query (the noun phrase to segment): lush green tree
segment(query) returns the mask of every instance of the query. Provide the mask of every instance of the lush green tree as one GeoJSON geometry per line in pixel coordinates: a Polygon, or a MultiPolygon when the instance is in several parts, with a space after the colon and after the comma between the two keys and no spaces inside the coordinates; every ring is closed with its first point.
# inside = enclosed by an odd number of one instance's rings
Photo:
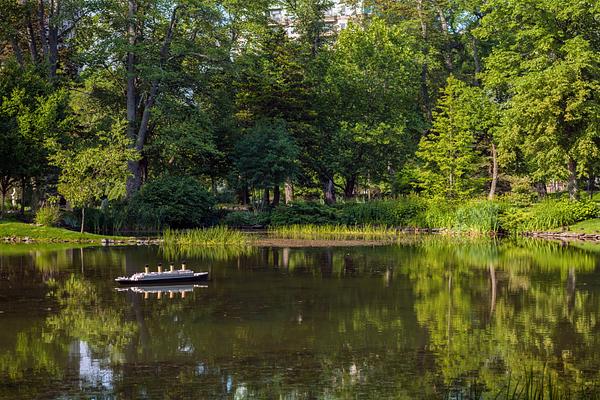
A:
{"type": "MultiPolygon", "coordinates": [[[[103,4],[103,12],[94,14],[80,31],[79,39],[82,50],[81,56],[90,71],[105,70],[125,91],[120,91],[121,111],[128,121],[128,135],[134,149],[142,156],[129,164],[131,175],[128,184],[128,196],[132,196],[141,186],[148,162],[145,151],[145,146],[156,131],[182,122],[181,115],[174,115],[174,123],[162,123],[152,113],[159,109],[167,110],[175,108],[187,107],[186,114],[197,112],[201,106],[202,85],[206,82],[206,77],[218,72],[223,64],[229,63],[231,47],[226,26],[226,10],[218,4],[192,0],[163,4],[159,2],[130,0],[126,2],[110,1],[103,4]]],[[[197,129],[195,118],[183,118],[187,132],[197,129]]]]}
{"type": "Polygon", "coordinates": [[[506,100],[506,109],[503,120],[502,145],[510,149],[518,148],[524,155],[528,169],[535,181],[545,182],[550,179],[567,180],[570,196],[574,197],[577,190],[577,178],[588,173],[598,155],[600,102],[598,94],[600,74],[600,41],[597,30],[600,7],[593,2],[548,0],[534,1],[490,0],[487,4],[487,13],[477,34],[483,39],[497,41],[491,54],[486,60],[485,84],[498,92],[499,97],[506,100]]]}
{"type": "Polygon", "coordinates": [[[111,131],[96,131],[92,137],[77,138],[73,140],[67,146],[62,146],[58,143],[54,143],[54,152],[51,157],[51,163],[60,169],[58,185],[58,191],[72,206],[81,208],[81,231],[83,234],[85,223],[85,208],[93,205],[103,199],[114,200],[124,197],[125,193],[125,182],[129,175],[127,167],[127,161],[137,158],[137,153],[131,149],[129,139],[124,135],[125,123],[115,123],[111,131]]]}
{"type": "Polygon", "coordinates": [[[364,25],[352,24],[342,32],[328,57],[328,67],[323,82],[323,94],[327,100],[327,112],[334,130],[333,139],[335,154],[331,162],[344,181],[344,193],[346,197],[353,197],[358,179],[388,180],[390,170],[400,169],[404,161],[414,150],[414,145],[423,126],[415,100],[418,95],[418,68],[413,56],[415,49],[414,43],[409,35],[399,27],[389,26],[381,19],[374,18],[364,25]]]}
{"type": "Polygon", "coordinates": [[[495,106],[481,88],[468,85],[451,76],[433,115],[433,126],[430,132],[421,139],[417,155],[423,162],[421,174],[421,186],[426,193],[443,196],[447,198],[467,198],[481,190],[486,179],[485,172],[486,166],[490,166],[491,178],[489,197],[494,198],[497,176],[497,162],[494,132],[498,124],[498,113],[495,106]],[[491,157],[491,163],[486,161],[488,153],[491,157]]]}
{"type": "Polygon", "coordinates": [[[268,191],[270,187],[274,187],[274,206],[279,203],[279,188],[285,181],[296,173],[296,162],[298,154],[298,148],[288,133],[284,120],[261,120],[243,136],[236,147],[236,164],[241,178],[254,187],[263,189],[265,194],[263,206],[268,206],[269,202],[268,191]]]}
{"type": "MultiPolygon", "coordinates": [[[[0,126],[2,126],[0,150],[5,155],[0,162],[0,191],[5,195],[9,187],[19,183],[23,194],[28,186],[39,187],[50,178],[51,169],[48,163],[48,149],[46,145],[47,140],[59,138],[70,130],[73,120],[68,109],[68,93],[63,90],[55,90],[42,75],[42,69],[30,65],[22,67],[8,61],[0,71],[0,126]]],[[[33,208],[37,208],[37,202],[34,198],[31,204],[33,208]]],[[[22,210],[25,205],[22,198],[22,210]]]]}

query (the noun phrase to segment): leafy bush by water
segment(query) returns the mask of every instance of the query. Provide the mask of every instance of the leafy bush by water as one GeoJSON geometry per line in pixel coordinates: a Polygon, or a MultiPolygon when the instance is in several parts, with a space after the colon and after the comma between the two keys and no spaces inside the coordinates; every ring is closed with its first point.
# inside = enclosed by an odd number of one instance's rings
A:
{"type": "Polygon", "coordinates": [[[271,226],[278,226],[301,225],[306,225],[310,224],[315,225],[338,224],[340,220],[340,214],[339,209],[331,206],[315,203],[310,203],[296,203],[286,206],[280,206],[274,209],[271,214],[271,226]]]}
{"type": "Polygon", "coordinates": [[[407,197],[395,200],[381,201],[376,201],[364,203],[351,203],[346,205],[341,209],[340,222],[347,225],[361,225],[370,224],[400,227],[415,226],[419,226],[419,215],[425,210],[426,206],[425,202],[421,199],[417,197],[407,197]]]}
{"type": "Polygon", "coordinates": [[[222,221],[223,224],[229,227],[250,227],[259,226],[263,227],[269,225],[270,221],[270,213],[261,211],[233,211],[226,214],[222,221]]]}
{"type": "Polygon", "coordinates": [[[54,207],[46,206],[48,207],[43,207],[38,210],[35,217],[35,223],[38,225],[47,226],[51,227],[58,226],[61,220],[61,215],[60,211],[58,207],[54,207]]]}
{"type": "Polygon", "coordinates": [[[128,219],[135,227],[150,228],[159,228],[165,226],[173,228],[186,228],[202,226],[210,222],[213,216],[214,198],[197,180],[191,177],[185,177],[165,175],[154,179],[145,184],[130,202],[128,209],[128,219]]]}

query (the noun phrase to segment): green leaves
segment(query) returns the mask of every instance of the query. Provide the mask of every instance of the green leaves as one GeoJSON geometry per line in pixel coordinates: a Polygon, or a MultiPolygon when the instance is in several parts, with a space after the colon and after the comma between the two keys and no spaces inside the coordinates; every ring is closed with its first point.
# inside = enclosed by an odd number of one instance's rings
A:
{"type": "Polygon", "coordinates": [[[243,136],[236,147],[236,165],[241,177],[251,185],[260,188],[266,188],[282,184],[286,179],[295,175],[296,171],[296,161],[298,154],[298,148],[287,132],[285,124],[282,120],[261,120],[243,136]]]}
{"type": "Polygon", "coordinates": [[[478,34],[482,37],[494,37],[499,39],[486,63],[487,69],[484,75],[484,82],[502,98],[506,100],[501,141],[506,150],[520,149],[528,161],[529,171],[536,180],[565,179],[570,173],[567,169],[567,163],[576,163],[580,174],[595,168],[594,159],[598,153],[597,140],[592,138],[596,133],[600,99],[597,95],[600,75],[600,41],[594,32],[599,12],[584,2],[547,0],[530,1],[492,0],[487,3],[489,14],[485,16],[478,34]]]}
{"type": "Polygon", "coordinates": [[[489,146],[494,140],[494,132],[499,119],[496,107],[480,88],[471,86],[451,77],[438,104],[438,108],[434,114],[433,129],[421,139],[417,155],[424,163],[421,172],[421,187],[427,193],[434,196],[438,195],[448,198],[467,198],[481,191],[486,180],[485,176],[486,154],[489,146]]]}
{"type": "Polygon", "coordinates": [[[57,148],[56,153],[51,156],[51,163],[60,169],[58,190],[74,207],[85,207],[90,206],[104,198],[111,200],[122,198],[125,194],[125,181],[129,174],[127,163],[132,160],[136,160],[138,155],[130,146],[130,142],[125,133],[125,125],[123,121],[114,125],[110,132],[99,131],[93,138],[74,142],[67,148],[57,148]]]}

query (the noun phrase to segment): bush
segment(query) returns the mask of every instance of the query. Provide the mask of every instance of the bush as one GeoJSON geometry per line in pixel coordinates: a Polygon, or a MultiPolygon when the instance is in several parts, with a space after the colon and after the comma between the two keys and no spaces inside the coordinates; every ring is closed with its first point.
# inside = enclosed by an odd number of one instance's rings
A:
{"type": "Polygon", "coordinates": [[[53,227],[51,226],[56,226],[60,223],[61,219],[61,215],[60,210],[56,207],[46,206],[48,207],[43,207],[38,210],[35,217],[35,223],[39,225],[53,227]]]}
{"type": "Polygon", "coordinates": [[[353,203],[343,206],[341,213],[341,223],[348,225],[365,225],[370,224],[401,227],[410,226],[415,226],[419,224],[420,216],[425,209],[425,203],[420,199],[416,197],[407,197],[398,200],[378,201],[363,203],[353,203]]]}
{"type": "Polygon", "coordinates": [[[266,212],[237,211],[233,211],[226,214],[222,221],[223,224],[230,227],[244,227],[265,226],[269,225],[270,221],[270,213],[266,212]]]}
{"type": "Polygon", "coordinates": [[[133,198],[128,207],[128,219],[133,222],[132,225],[138,228],[155,228],[159,229],[165,226],[173,228],[189,228],[205,225],[212,221],[214,203],[214,198],[198,181],[191,177],[185,177],[165,175],[149,181],[142,188],[133,198]]]}
{"type": "Polygon", "coordinates": [[[280,206],[274,209],[271,214],[271,225],[275,226],[290,225],[307,225],[305,224],[319,225],[332,224],[337,225],[340,217],[340,212],[336,207],[315,203],[294,203],[287,206],[280,206]]]}

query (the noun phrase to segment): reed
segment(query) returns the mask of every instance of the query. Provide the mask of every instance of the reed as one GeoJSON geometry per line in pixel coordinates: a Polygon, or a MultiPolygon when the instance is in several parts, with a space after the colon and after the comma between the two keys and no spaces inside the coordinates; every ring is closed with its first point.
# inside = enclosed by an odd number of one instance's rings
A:
{"type": "Polygon", "coordinates": [[[310,225],[294,225],[275,227],[269,229],[269,233],[273,236],[278,238],[295,239],[312,239],[316,238],[327,239],[355,239],[357,238],[365,240],[390,239],[396,238],[398,234],[397,230],[382,226],[368,225],[353,226],[339,225],[310,225]]]}
{"type": "Polygon", "coordinates": [[[163,242],[165,246],[247,246],[250,242],[246,234],[223,226],[218,226],[204,229],[176,230],[166,229],[163,233],[163,242]]]}

